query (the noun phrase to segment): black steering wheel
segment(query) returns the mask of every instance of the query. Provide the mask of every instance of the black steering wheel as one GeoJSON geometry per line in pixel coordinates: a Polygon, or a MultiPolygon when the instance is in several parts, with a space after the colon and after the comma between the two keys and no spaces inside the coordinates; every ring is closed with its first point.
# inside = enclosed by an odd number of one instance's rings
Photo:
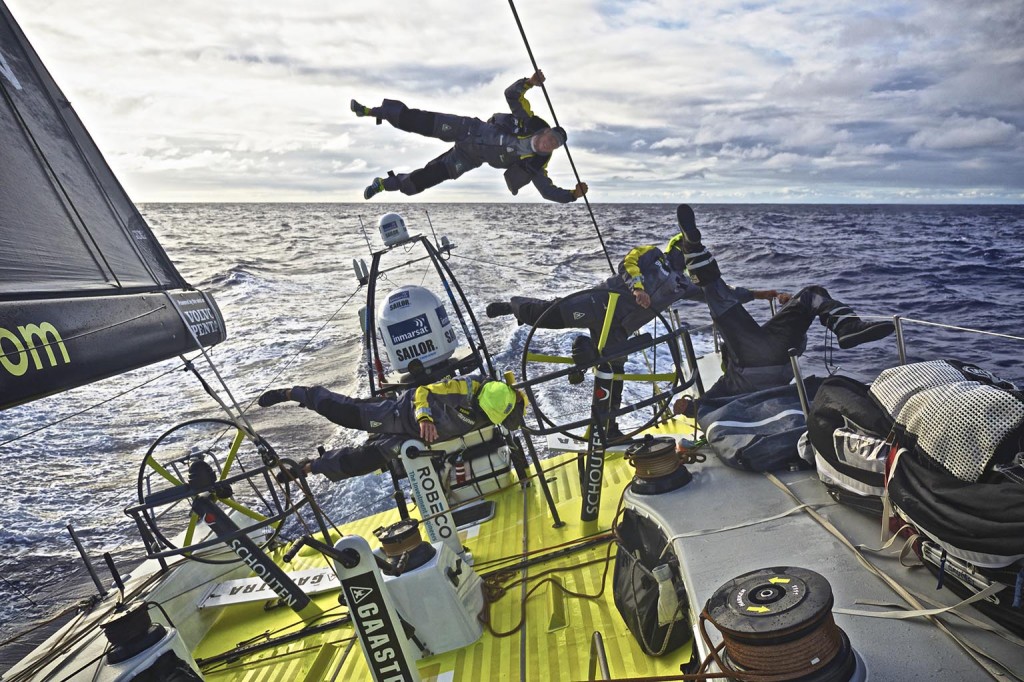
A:
{"type": "MultiPolygon", "coordinates": [[[[623,344],[598,352],[595,347],[592,352],[575,358],[555,353],[533,352],[538,330],[546,329],[545,325],[561,318],[559,308],[573,309],[573,304],[610,294],[607,289],[590,289],[576,292],[551,303],[537,319],[527,335],[522,355],[521,372],[522,381],[516,385],[526,391],[537,424],[536,428],[523,426],[527,432],[537,435],[557,433],[579,442],[587,442],[587,434],[572,433],[572,429],[583,427],[592,428],[591,399],[595,390],[594,379],[587,380],[588,370],[620,362],[624,364],[629,357],[639,352],[657,359],[660,350],[667,348],[672,360],[671,366],[667,372],[654,372],[643,374],[624,373],[621,380],[624,398],[637,392],[629,388],[639,383],[655,385],[652,397],[623,403],[615,414],[625,415],[650,407],[652,413],[641,424],[624,430],[622,438],[630,438],[659,422],[670,410],[669,397],[692,385],[693,379],[685,379],[678,339],[681,330],[672,331],[666,319],[659,313],[655,318],[668,333],[655,337],[645,335],[635,336],[623,344]],[[578,415],[581,402],[587,405],[587,416],[582,419],[556,419],[547,414],[559,408],[578,415]],[[534,387],[562,379],[557,397],[539,395],[534,387]],[[562,369],[550,370],[551,365],[562,365],[562,369]]],[[[582,327],[576,336],[587,333],[582,327]]]]}

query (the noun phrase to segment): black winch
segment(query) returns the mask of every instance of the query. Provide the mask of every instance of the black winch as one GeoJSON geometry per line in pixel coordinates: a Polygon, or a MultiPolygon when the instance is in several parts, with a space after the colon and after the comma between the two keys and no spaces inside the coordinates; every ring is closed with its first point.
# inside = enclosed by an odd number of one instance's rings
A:
{"type": "Polygon", "coordinates": [[[434,547],[422,539],[418,519],[404,519],[386,527],[380,527],[373,531],[374,536],[381,542],[382,549],[395,571],[396,575],[419,567],[432,559],[436,553],[434,547]]]}
{"type": "Polygon", "coordinates": [[[135,602],[124,607],[120,607],[110,616],[99,625],[112,646],[106,656],[109,664],[115,664],[132,658],[159,642],[166,636],[167,632],[163,625],[152,623],[145,603],[135,602]]]}
{"type": "Polygon", "coordinates": [[[646,435],[643,440],[630,446],[625,453],[625,458],[635,469],[634,478],[630,485],[630,490],[636,494],[649,495],[665,493],[685,486],[692,480],[692,476],[683,464],[676,448],[676,441],[671,438],[646,435]]]}
{"type": "Polygon", "coordinates": [[[810,570],[797,567],[773,567],[746,573],[721,586],[706,604],[705,615],[722,634],[724,649],[720,666],[725,673],[735,672],[742,679],[743,673],[774,676],[794,682],[847,682],[864,677],[847,634],[836,625],[831,612],[834,601],[830,585],[824,577],[810,570]]]}

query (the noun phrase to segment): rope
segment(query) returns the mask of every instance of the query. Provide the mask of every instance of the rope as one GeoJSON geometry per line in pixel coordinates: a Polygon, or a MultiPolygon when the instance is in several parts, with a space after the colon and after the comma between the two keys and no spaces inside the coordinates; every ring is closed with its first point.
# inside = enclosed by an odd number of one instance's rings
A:
{"type": "MultiPolygon", "coordinates": [[[[535,73],[539,69],[538,65],[534,56],[521,21],[515,6],[514,0],[509,0],[509,5],[517,25],[535,73]]],[[[582,197],[594,226],[600,244],[608,262],[609,267],[613,274],[616,272],[590,204],[585,194],[582,197]]],[[[556,126],[560,125],[546,88],[542,82],[540,85],[556,126]]],[[[563,146],[575,177],[578,183],[582,182],[567,144],[563,146]]]]}
{"type": "MultiPolygon", "coordinates": [[[[851,551],[855,559],[867,570],[874,574],[915,610],[924,611],[923,606],[903,585],[866,559],[853,543],[836,527],[830,521],[806,504],[801,504],[797,509],[802,509],[820,525],[851,551]]],[[[941,620],[934,615],[922,614],[928,620],[957,644],[995,680],[1005,677],[1001,671],[993,669],[992,665],[985,661],[985,657],[1008,672],[1009,668],[1001,662],[997,661],[988,654],[981,654],[962,636],[952,630],[941,620]]],[[[783,492],[795,501],[801,502],[800,498],[784,483],[773,474],[765,472],[764,476],[783,492]]]]}
{"type": "MultiPolygon", "coordinates": [[[[551,274],[510,265],[506,263],[494,262],[453,253],[452,256],[473,262],[498,267],[502,267],[519,272],[544,277],[548,276],[551,274]]],[[[591,279],[587,279],[579,278],[568,275],[559,274],[559,281],[573,281],[588,285],[593,283],[591,279]]]]}
{"type": "Polygon", "coordinates": [[[606,588],[608,572],[611,566],[611,553],[616,544],[610,542],[612,535],[608,534],[609,541],[605,556],[563,567],[551,569],[532,576],[525,577],[506,584],[501,583],[501,574],[484,579],[484,589],[485,605],[478,617],[493,637],[502,638],[514,635],[521,630],[527,619],[526,610],[527,601],[538,589],[549,583],[566,595],[586,600],[595,600],[601,598],[606,588]],[[544,578],[526,591],[520,602],[520,617],[518,623],[508,631],[498,631],[492,627],[490,615],[491,605],[503,597],[509,589],[539,578],[544,578]],[[595,594],[574,591],[564,586],[551,575],[563,571],[569,571],[604,562],[604,570],[600,581],[601,587],[595,594]]]}
{"type": "Polygon", "coordinates": [[[167,375],[179,370],[177,366],[173,368],[140,383],[105,400],[94,404],[79,411],[54,421],[42,425],[36,428],[23,433],[0,443],[0,448],[39,432],[47,429],[84,414],[114,400],[122,397],[167,375]]]}

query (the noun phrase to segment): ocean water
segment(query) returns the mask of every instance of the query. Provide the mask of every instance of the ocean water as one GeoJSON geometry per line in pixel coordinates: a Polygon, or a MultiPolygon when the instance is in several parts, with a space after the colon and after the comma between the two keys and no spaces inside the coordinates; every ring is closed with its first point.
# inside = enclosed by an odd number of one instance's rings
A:
{"type": "MultiPolygon", "coordinates": [[[[386,210],[401,211],[412,231],[446,236],[456,245],[449,263],[481,323],[484,337],[499,369],[518,370],[527,332],[510,318],[486,319],[485,303],[515,295],[555,297],[600,283],[611,272],[585,205],[522,204],[394,205],[380,204],[165,204],[140,207],[182,274],[195,285],[214,294],[226,318],[229,339],[210,353],[235,400],[246,407],[265,387],[322,384],[340,392],[359,394],[367,389],[357,316],[364,294],[352,272],[352,258],[369,259],[368,241],[377,249],[376,218],[386,210]]],[[[845,206],[695,205],[704,240],[717,254],[725,278],[736,285],[794,292],[807,284],[819,284],[866,316],[891,316],[1024,336],[1024,206],[845,206]]],[[[178,361],[169,361],[4,412],[0,425],[0,476],[7,494],[0,510],[0,639],[92,592],[65,527],[72,523],[94,560],[107,551],[126,567],[141,545],[124,508],[137,500],[139,466],[150,444],[169,428],[187,419],[220,416],[218,406],[178,361]]],[[[1003,377],[1024,384],[1023,344],[995,336],[979,336],[907,321],[908,360],[953,357],[974,361],[1003,377]]],[[[358,443],[362,437],[292,405],[247,411],[258,429],[283,456],[299,459],[315,455],[317,447],[358,443]]],[[[675,232],[674,205],[593,205],[594,215],[614,263],[634,245],[665,242],[675,232]]],[[[837,371],[865,380],[897,361],[896,344],[886,341],[847,351],[829,349],[823,329],[814,325],[803,360],[804,372],[821,375],[837,371]]],[[[389,482],[380,475],[333,484],[317,479],[313,486],[327,514],[338,523],[388,507],[389,482]]],[[[587,414],[587,395],[558,385],[541,388],[539,401],[546,414],[587,414]]],[[[377,301],[399,284],[435,284],[428,262],[382,277],[377,301]]],[[[684,302],[679,314],[695,331],[697,350],[711,348],[706,308],[684,302]]],[[[569,334],[539,334],[530,345],[566,348],[569,334]]],[[[754,314],[767,320],[767,306],[755,301],[754,314]]]]}

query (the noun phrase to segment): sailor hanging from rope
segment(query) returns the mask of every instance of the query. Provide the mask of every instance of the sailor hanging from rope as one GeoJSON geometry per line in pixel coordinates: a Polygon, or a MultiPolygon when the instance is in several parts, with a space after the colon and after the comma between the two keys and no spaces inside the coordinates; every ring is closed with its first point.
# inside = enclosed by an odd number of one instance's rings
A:
{"type": "Polygon", "coordinates": [[[466,172],[487,163],[493,167],[506,169],[504,175],[509,190],[514,195],[531,181],[545,199],[561,203],[573,202],[588,192],[587,184],[580,181],[572,191],[555,186],[547,174],[547,165],[554,151],[566,143],[567,134],[561,127],[551,128],[546,121],[534,115],[525,97],[526,90],[545,81],[542,71],[538,70],[530,77],[519,79],[505,90],[505,96],[512,113],[496,113],[486,122],[479,119],[408,108],[402,101],[384,99],[379,107],[370,108],[351,100],[351,110],[359,117],[375,117],[379,125],[383,119],[398,129],[455,143],[452,148],[431,161],[423,168],[400,174],[389,172],[387,177],[377,177],[364,191],[364,198],[368,200],[382,191],[399,191],[407,195],[415,195],[446,180],[456,179],[466,172]]]}
{"type": "Polygon", "coordinates": [[[340,425],[374,434],[362,445],[328,451],[319,458],[302,464],[302,474],[317,473],[335,481],[366,474],[382,468],[399,454],[402,444],[408,440],[418,438],[428,443],[448,440],[494,424],[513,430],[521,427],[526,397],[502,381],[490,380],[480,376],[465,376],[409,389],[396,399],[374,398],[354,398],[333,392],[321,386],[270,389],[259,397],[258,405],[266,407],[292,400],[340,425]]]}

